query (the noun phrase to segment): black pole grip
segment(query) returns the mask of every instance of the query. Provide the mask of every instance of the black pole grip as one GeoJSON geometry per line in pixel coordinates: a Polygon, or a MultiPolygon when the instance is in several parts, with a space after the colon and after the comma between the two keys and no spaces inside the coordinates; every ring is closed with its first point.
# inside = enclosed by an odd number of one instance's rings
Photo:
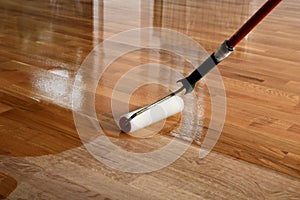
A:
{"type": "Polygon", "coordinates": [[[203,77],[213,68],[219,63],[216,59],[214,55],[214,53],[212,53],[202,64],[187,77],[176,82],[180,82],[182,83],[184,88],[186,89],[185,94],[189,93],[194,89],[196,82],[197,82],[203,77]]]}

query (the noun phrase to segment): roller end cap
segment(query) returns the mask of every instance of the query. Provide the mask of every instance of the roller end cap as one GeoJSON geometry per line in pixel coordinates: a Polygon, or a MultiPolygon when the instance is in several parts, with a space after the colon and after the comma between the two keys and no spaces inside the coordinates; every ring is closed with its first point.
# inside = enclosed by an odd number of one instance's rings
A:
{"type": "Polygon", "coordinates": [[[128,118],[124,117],[120,118],[119,122],[119,126],[122,132],[123,131],[125,133],[129,133],[131,129],[131,124],[132,123],[128,122],[128,118]]]}

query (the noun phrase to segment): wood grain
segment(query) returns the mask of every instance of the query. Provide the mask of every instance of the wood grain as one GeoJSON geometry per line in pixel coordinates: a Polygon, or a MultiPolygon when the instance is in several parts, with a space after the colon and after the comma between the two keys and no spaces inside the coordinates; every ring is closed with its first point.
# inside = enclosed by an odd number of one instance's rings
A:
{"type": "MultiPolygon", "coordinates": [[[[110,168],[93,158],[84,147],[75,128],[72,111],[83,111],[86,107],[72,108],[72,94],[74,81],[77,71],[84,60],[97,44],[112,35],[133,28],[154,26],[171,29],[187,35],[199,43],[210,53],[214,50],[238,28],[265,0],[193,1],[189,0],[175,1],[168,0],[140,1],[131,1],[125,4],[119,0],[113,1],[71,0],[43,1],[1,0],[0,6],[0,198],[15,199],[229,199],[299,199],[300,195],[300,96],[300,75],[299,0],[284,1],[245,39],[236,48],[235,52],[219,66],[226,90],[227,100],[227,108],[226,119],[222,134],[212,153],[202,161],[198,157],[198,150],[208,129],[211,118],[211,97],[204,82],[199,83],[191,102],[197,99],[201,104],[201,110],[191,106],[191,115],[179,114],[137,133],[138,136],[148,136],[152,128],[163,127],[161,131],[152,138],[136,138],[121,133],[113,119],[111,108],[112,94],[117,81],[136,66],[151,63],[160,63],[187,76],[194,68],[183,58],[173,53],[160,49],[140,49],[121,56],[110,65],[99,81],[95,95],[95,107],[99,123],[112,143],[129,152],[142,153],[151,152],[168,144],[174,136],[187,140],[194,139],[194,143],[181,158],[169,166],[158,171],[145,174],[133,174],[121,172],[110,168]],[[181,131],[175,136],[172,131],[177,129],[180,120],[193,131],[181,131]]],[[[130,110],[152,102],[169,93],[170,89],[163,85],[151,84],[143,85],[146,80],[167,79],[172,85],[177,83],[172,74],[161,71],[159,75],[150,73],[146,75],[142,73],[129,77],[129,84],[138,83],[143,86],[135,90],[129,101],[130,110]]],[[[91,68],[88,77],[95,81],[95,68],[91,68]]],[[[128,106],[122,97],[118,102],[119,106],[128,106]]],[[[126,95],[127,89],[124,85],[118,93],[126,95]]],[[[93,92],[88,88],[81,94],[89,94],[93,92]]],[[[93,127],[86,125],[86,130],[93,130],[93,127]]],[[[117,47],[125,44],[114,43],[117,47]]],[[[128,44],[133,39],[127,38],[128,44]]]]}
{"type": "Polygon", "coordinates": [[[11,195],[11,199],[17,199],[20,195],[24,198],[33,198],[63,199],[67,197],[73,199],[128,199],[172,199],[176,198],[181,199],[188,197],[192,199],[228,199],[228,197],[239,199],[298,199],[299,195],[298,187],[300,183],[298,179],[244,162],[218,153],[211,153],[204,161],[197,158],[198,149],[194,147],[190,148],[183,157],[178,160],[168,167],[156,172],[144,174],[137,174],[125,173],[114,170],[100,163],[91,156],[84,147],[80,147],[56,155],[52,155],[37,157],[29,157],[24,159],[16,158],[7,158],[1,157],[2,162],[0,166],[0,170],[8,174],[14,174],[15,179],[19,181],[19,185],[11,195]]]}
{"type": "Polygon", "coordinates": [[[6,198],[14,191],[17,186],[17,181],[11,177],[5,174],[0,172],[0,199],[4,199],[6,198]]]}

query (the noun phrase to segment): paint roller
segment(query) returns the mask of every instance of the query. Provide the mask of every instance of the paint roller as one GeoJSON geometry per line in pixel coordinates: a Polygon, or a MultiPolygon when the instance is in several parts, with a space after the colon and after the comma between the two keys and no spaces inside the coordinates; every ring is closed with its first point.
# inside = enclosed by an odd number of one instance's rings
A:
{"type": "Polygon", "coordinates": [[[126,133],[130,133],[138,130],[162,120],[182,111],[184,106],[182,98],[178,96],[174,96],[182,92],[185,88],[185,94],[192,92],[194,88],[196,83],[203,77],[214,67],[227,57],[233,52],[234,48],[255,26],[277,6],[282,0],[268,0],[256,13],[243,24],[241,28],[232,35],[229,40],[225,40],[214,53],[213,53],[195,70],[191,74],[185,78],[177,81],[181,83],[182,87],[159,100],[151,104],[141,108],[128,113],[121,116],[119,122],[119,126],[122,131],[126,133]]]}

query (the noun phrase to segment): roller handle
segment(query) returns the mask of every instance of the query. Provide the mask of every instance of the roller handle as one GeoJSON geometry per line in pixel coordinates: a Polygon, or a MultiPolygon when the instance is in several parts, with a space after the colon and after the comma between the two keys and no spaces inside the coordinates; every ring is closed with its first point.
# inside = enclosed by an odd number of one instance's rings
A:
{"type": "Polygon", "coordinates": [[[242,27],[231,36],[229,40],[227,40],[220,46],[218,50],[209,57],[195,70],[187,77],[178,81],[182,83],[184,88],[186,89],[186,94],[190,92],[194,89],[196,82],[200,80],[204,76],[214,67],[230,54],[234,49],[234,48],[247,34],[275,8],[282,0],[268,0],[252,17],[248,19],[246,23],[242,25],[242,27]]]}
{"type": "Polygon", "coordinates": [[[235,47],[249,32],[273,10],[282,0],[268,0],[253,16],[249,19],[248,20],[239,30],[235,32],[227,42],[227,44],[231,47],[235,47]]]}

